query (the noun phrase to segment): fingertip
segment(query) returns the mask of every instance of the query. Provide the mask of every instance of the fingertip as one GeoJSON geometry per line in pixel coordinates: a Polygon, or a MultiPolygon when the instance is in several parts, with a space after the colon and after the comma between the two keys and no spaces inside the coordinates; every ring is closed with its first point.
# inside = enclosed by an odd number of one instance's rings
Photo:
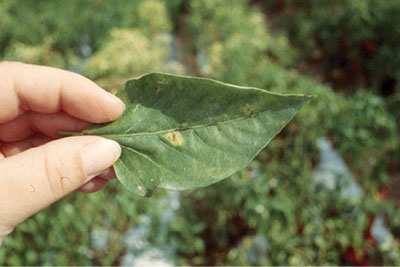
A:
{"type": "Polygon", "coordinates": [[[87,180],[91,180],[92,178],[97,176],[105,171],[113,165],[121,155],[121,149],[120,145],[116,142],[109,139],[101,138],[97,141],[83,146],[80,152],[83,166],[87,175],[87,180]]]}
{"type": "Polygon", "coordinates": [[[8,63],[1,63],[0,68],[6,70],[1,72],[3,87],[8,89],[2,91],[2,104],[5,108],[0,109],[0,124],[18,117],[26,111],[31,111],[44,114],[52,114],[62,110],[72,116],[93,123],[103,123],[112,121],[121,116],[125,108],[125,104],[117,97],[101,88],[94,82],[87,78],[79,74],[69,71],[43,66],[38,66],[14,62],[8,63]]]}
{"type": "Polygon", "coordinates": [[[120,99],[116,96],[108,92],[103,89],[100,89],[104,92],[105,96],[105,101],[107,102],[104,106],[104,107],[103,111],[105,116],[104,117],[105,121],[102,122],[107,122],[112,121],[120,117],[123,113],[125,109],[125,103],[120,99]]]}
{"type": "Polygon", "coordinates": [[[61,93],[62,109],[67,113],[77,118],[93,123],[104,123],[112,121],[121,116],[125,108],[125,104],[116,96],[108,92],[89,79],[81,75],[63,70],[61,77],[62,77],[62,88],[61,93]]]}

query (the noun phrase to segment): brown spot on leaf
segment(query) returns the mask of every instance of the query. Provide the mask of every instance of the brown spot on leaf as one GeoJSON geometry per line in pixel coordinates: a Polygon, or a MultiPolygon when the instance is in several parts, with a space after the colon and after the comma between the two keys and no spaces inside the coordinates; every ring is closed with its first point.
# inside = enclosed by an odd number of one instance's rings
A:
{"type": "Polygon", "coordinates": [[[254,107],[248,104],[246,104],[243,108],[244,113],[247,115],[252,116],[254,113],[254,107]]]}
{"type": "Polygon", "coordinates": [[[183,121],[179,124],[178,129],[181,131],[189,129],[188,124],[183,121]]]}
{"type": "Polygon", "coordinates": [[[180,123],[182,124],[179,124],[178,129],[180,131],[185,131],[190,129],[191,128],[187,125],[189,124],[184,123],[180,123]]]}
{"type": "Polygon", "coordinates": [[[178,146],[183,144],[183,138],[181,134],[179,132],[175,131],[176,132],[171,132],[166,134],[166,137],[170,143],[174,146],[178,146]]]}
{"type": "Polygon", "coordinates": [[[156,87],[155,90],[156,93],[158,93],[162,91],[162,88],[160,87],[156,87]]]}

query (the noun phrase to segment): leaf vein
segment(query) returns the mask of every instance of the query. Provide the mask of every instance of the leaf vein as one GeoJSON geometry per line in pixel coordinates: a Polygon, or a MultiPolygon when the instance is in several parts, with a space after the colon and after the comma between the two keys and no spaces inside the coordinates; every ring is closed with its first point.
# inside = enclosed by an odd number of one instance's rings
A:
{"type": "Polygon", "coordinates": [[[169,169],[165,167],[163,167],[158,164],[151,159],[151,158],[144,154],[132,148],[125,145],[122,145],[120,144],[122,148],[124,148],[137,154],[148,160],[148,161],[161,170],[165,170],[174,175],[180,176],[179,173],[176,172],[169,169]]]}
{"type": "MultiPolygon", "coordinates": [[[[129,172],[132,176],[133,174],[129,169],[124,162],[125,161],[120,160],[120,161],[122,164],[122,166],[127,170],[128,174],[129,172]]],[[[139,175],[137,176],[139,176],[138,179],[141,184],[139,185],[143,187],[145,186],[142,180],[139,175]]]]}
{"type": "MultiPolygon", "coordinates": [[[[265,113],[270,112],[274,112],[276,111],[266,110],[268,111],[263,111],[252,115],[244,116],[224,121],[220,122],[202,124],[200,125],[190,126],[184,129],[187,130],[192,130],[200,128],[209,127],[213,127],[229,123],[246,119],[254,119],[259,116],[265,113]]],[[[146,133],[146,132],[127,134],[129,133],[119,134],[105,134],[101,136],[103,136],[107,137],[108,136],[129,137],[136,136],[146,136],[162,134],[176,131],[180,131],[183,129],[177,128],[172,128],[174,129],[169,129],[153,132],[146,133]]]]}

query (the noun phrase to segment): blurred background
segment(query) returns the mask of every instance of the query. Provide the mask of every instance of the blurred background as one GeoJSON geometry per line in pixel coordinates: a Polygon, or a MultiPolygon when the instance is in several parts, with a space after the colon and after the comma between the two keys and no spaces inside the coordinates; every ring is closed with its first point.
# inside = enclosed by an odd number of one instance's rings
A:
{"type": "Polygon", "coordinates": [[[203,189],[185,192],[158,190],[151,199],[135,197],[114,180],[104,190],[90,195],[74,193],[21,224],[5,241],[0,250],[0,265],[333,265],[400,265],[400,139],[400,1],[372,0],[164,0],[107,1],[103,0],[71,1],[24,1],[0,0],[0,59],[46,65],[75,71],[90,78],[113,93],[129,78],[153,71],[209,77],[234,84],[261,87],[274,92],[312,94],[316,96],[246,169],[219,183],[203,189]]]}

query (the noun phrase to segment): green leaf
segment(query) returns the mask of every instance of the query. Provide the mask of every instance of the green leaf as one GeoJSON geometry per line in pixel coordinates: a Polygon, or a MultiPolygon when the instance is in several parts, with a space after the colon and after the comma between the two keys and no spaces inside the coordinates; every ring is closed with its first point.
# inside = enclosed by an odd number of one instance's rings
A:
{"type": "Polygon", "coordinates": [[[116,141],[121,145],[122,155],[114,166],[117,177],[122,184],[130,190],[142,196],[147,196],[158,187],[175,190],[193,189],[215,183],[233,174],[247,165],[293,117],[302,106],[309,101],[310,97],[302,95],[284,95],[268,92],[260,89],[236,86],[202,78],[195,78],[153,73],[126,82],[117,95],[126,103],[126,109],[122,117],[113,122],[103,125],[95,125],[81,134],[102,136],[116,141]]]}

